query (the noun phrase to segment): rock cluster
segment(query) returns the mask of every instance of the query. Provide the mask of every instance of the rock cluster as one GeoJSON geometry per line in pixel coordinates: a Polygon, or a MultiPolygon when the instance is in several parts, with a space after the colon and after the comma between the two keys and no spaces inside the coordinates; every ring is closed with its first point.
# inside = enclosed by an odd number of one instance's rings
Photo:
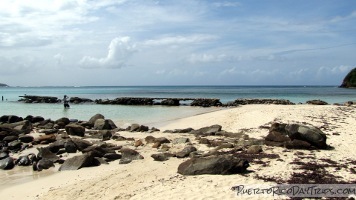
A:
{"type": "Polygon", "coordinates": [[[240,98],[242,99],[236,99],[235,101],[227,103],[228,106],[236,106],[240,105],[255,104],[270,104],[287,105],[293,105],[295,104],[289,101],[290,100],[278,99],[244,99],[240,98]]]}
{"type": "Polygon", "coordinates": [[[299,124],[292,124],[274,123],[271,127],[268,134],[265,139],[266,145],[279,146],[284,146],[289,149],[326,149],[329,147],[326,143],[326,138],[327,140],[326,134],[316,127],[299,124]]]}
{"type": "Polygon", "coordinates": [[[222,126],[217,124],[197,129],[190,128],[167,130],[163,133],[179,134],[184,133],[195,137],[194,141],[186,137],[177,137],[171,140],[165,137],[156,137],[152,134],[141,139],[127,138],[117,134],[121,131],[134,133],[138,132],[153,133],[160,130],[143,125],[135,124],[123,129],[117,127],[112,120],[106,118],[100,114],[96,114],[87,121],[71,120],[63,118],[54,121],[38,116],[28,116],[24,118],[12,115],[0,116],[0,169],[8,170],[18,166],[32,166],[34,170],[41,171],[60,164],[59,170],[77,170],[84,167],[98,166],[118,159],[120,164],[127,164],[144,158],[139,151],[144,147],[149,147],[158,151],[150,156],[154,161],[163,162],[173,157],[185,160],[178,167],[178,173],[185,175],[216,174],[229,174],[244,173],[253,160],[247,159],[264,153],[264,145],[284,147],[290,149],[328,149],[329,147],[326,142],[326,136],[320,129],[302,124],[294,124],[274,123],[269,127],[269,131],[264,139],[257,139],[249,137],[243,130],[235,133],[222,130],[222,126]],[[38,153],[20,156],[16,158],[10,155],[38,144],[47,145],[38,149],[38,153]],[[124,141],[130,143],[135,150],[126,146],[115,145],[106,141],[124,141]],[[205,152],[198,149],[202,144],[215,149],[205,152]],[[82,154],[63,159],[65,155],[79,152],[82,154]],[[34,137],[30,134],[34,131],[41,133],[39,137],[34,137]],[[94,142],[87,139],[95,139],[94,142]]]}
{"type": "Polygon", "coordinates": [[[122,98],[118,98],[111,100],[108,99],[104,100],[100,99],[94,101],[98,104],[105,104],[122,105],[153,105],[154,101],[153,100],[155,99],[151,98],[140,98],[124,97],[120,97],[122,98]]]}
{"type": "Polygon", "coordinates": [[[67,118],[61,118],[55,121],[41,117],[28,116],[24,118],[12,115],[0,116],[0,169],[6,170],[11,169],[17,165],[25,166],[32,165],[34,170],[40,171],[54,166],[54,163],[62,164],[59,170],[68,170],[79,169],[83,167],[97,166],[117,159],[124,159],[121,163],[128,163],[135,159],[143,157],[138,153],[133,150],[121,149],[121,146],[112,145],[103,141],[112,139],[115,132],[119,130],[111,119],[106,119],[102,114],[96,114],[87,121],[70,120],[67,118]],[[25,150],[27,148],[31,148],[36,144],[48,145],[42,148],[38,148],[38,155],[32,154],[21,156],[17,158],[11,157],[11,154],[25,150]],[[81,151],[83,155],[77,156],[64,160],[60,157],[64,153],[76,153],[81,151]],[[99,139],[103,142],[96,143],[89,142],[86,138],[92,138],[99,139]],[[30,133],[35,131],[43,134],[37,137],[33,137],[30,133]],[[120,153],[115,152],[120,149],[120,153]]]}
{"type": "MultiPolygon", "coordinates": [[[[110,100],[111,99],[97,99],[94,101],[90,99],[77,97],[71,97],[69,101],[74,104],[83,103],[109,104],[110,105],[154,105],[175,106],[186,105],[204,107],[217,107],[236,106],[250,104],[270,104],[291,105],[295,104],[289,101],[290,100],[278,99],[237,99],[233,102],[223,103],[219,99],[203,98],[155,98],[133,97],[122,97],[110,100]],[[192,103],[180,103],[183,101],[189,101],[192,103]]],[[[36,96],[31,96],[27,95],[25,96],[20,96],[23,98],[18,101],[22,101],[26,103],[57,103],[62,101],[56,97],[36,96]]]]}
{"type": "Polygon", "coordinates": [[[56,97],[44,96],[36,96],[30,95],[26,95],[24,96],[19,96],[23,98],[22,99],[18,100],[26,103],[58,103],[62,101],[56,97]]]}
{"type": "Polygon", "coordinates": [[[306,104],[317,105],[328,105],[328,103],[324,101],[320,100],[310,100],[306,102],[306,104]]]}

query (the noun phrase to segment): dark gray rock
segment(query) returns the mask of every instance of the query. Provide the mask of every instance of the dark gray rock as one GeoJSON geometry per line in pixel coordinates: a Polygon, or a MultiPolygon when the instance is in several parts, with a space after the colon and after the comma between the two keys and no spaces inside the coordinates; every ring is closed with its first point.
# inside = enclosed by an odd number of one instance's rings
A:
{"type": "Polygon", "coordinates": [[[88,148],[82,150],[83,153],[92,153],[90,154],[94,157],[102,157],[107,153],[108,153],[103,147],[95,145],[94,145],[87,147],[88,148]]]}
{"type": "Polygon", "coordinates": [[[59,158],[55,153],[51,152],[49,148],[47,147],[43,147],[45,148],[37,148],[38,152],[37,157],[39,159],[44,159],[49,160],[53,162],[57,162],[59,159],[59,158]]]}
{"type": "Polygon", "coordinates": [[[103,157],[110,161],[121,159],[123,157],[119,154],[115,153],[105,153],[103,157]]]}
{"type": "Polygon", "coordinates": [[[0,160],[0,169],[5,170],[9,170],[13,168],[14,168],[15,164],[14,163],[14,159],[11,157],[7,157],[5,158],[0,160]]]}
{"type": "Polygon", "coordinates": [[[97,131],[89,131],[87,132],[90,138],[94,138],[101,139],[103,141],[110,140],[112,136],[113,135],[111,130],[99,130],[97,131]]]}
{"type": "Polygon", "coordinates": [[[173,144],[182,144],[190,142],[189,138],[176,138],[173,140],[173,144]]]}
{"type": "Polygon", "coordinates": [[[307,104],[318,105],[328,105],[328,103],[324,101],[320,100],[310,100],[306,102],[307,104]]]}
{"type": "Polygon", "coordinates": [[[8,152],[0,151],[0,160],[5,158],[9,157],[9,153],[8,152]]]}
{"type": "Polygon", "coordinates": [[[15,162],[16,165],[21,166],[28,166],[32,164],[32,160],[30,159],[28,155],[24,156],[20,156],[15,162]]]}
{"type": "Polygon", "coordinates": [[[246,153],[251,154],[257,154],[262,152],[263,150],[261,146],[259,145],[253,145],[249,147],[246,151],[246,153]]]}
{"type": "MultiPolygon", "coordinates": [[[[122,148],[120,151],[122,156],[121,160],[123,162],[127,162],[129,160],[135,160],[144,159],[144,157],[143,156],[139,154],[140,153],[136,151],[128,148],[122,148]]],[[[121,162],[119,163],[122,164],[121,162]]]]}
{"type": "Polygon", "coordinates": [[[179,129],[169,130],[165,130],[164,133],[189,133],[195,130],[192,128],[186,128],[184,129],[179,129]]]}
{"type": "Polygon", "coordinates": [[[194,147],[195,146],[190,145],[186,146],[182,151],[176,153],[176,157],[179,158],[183,158],[188,157],[190,153],[197,151],[198,150],[194,147]]]}
{"type": "Polygon", "coordinates": [[[243,159],[239,159],[231,155],[222,155],[220,156],[215,156],[195,158],[192,158],[180,164],[178,168],[178,173],[185,175],[192,175],[213,174],[220,174],[224,175],[231,174],[244,173],[249,166],[248,161],[243,159]]]}
{"type": "Polygon", "coordinates": [[[165,137],[158,137],[160,138],[155,138],[154,143],[160,143],[161,144],[166,143],[170,143],[170,141],[165,137]]]}
{"type": "Polygon", "coordinates": [[[57,127],[62,129],[63,128],[70,123],[70,122],[69,118],[64,117],[62,118],[61,118],[55,121],[55,125],[56,124],[59,126],[57,127]]]}
{"type": "Polygon", "coordinates": [[[94,157],[88,154],[82,154],[84,155],[75,156],[64,161],[64,162],[59,169],[59,171],[73,170],[77,170],[84,167],[88,167],[93,166],[93,163],[94,157]]]}
{"type": "Polygon", "coordinates": [[[88,147],[94,145],[90,142],[82,139],[75,138],[70,139],[74,142],[77,147],[79,151],[81,151],[87,148],[88,147]]]}
{"type": "Polygon", "coordinates": [[[20,141],[16,140],[8,143],[8,148],[9,150],[18,151],[22,148],[22,142],[20,141]]]}
{"type": "Polygon", "coordinates": [[[93,116],[89,119],[89,122],[94,125],[97,119],[105,119],[105,117],[101,114],[97,114],[93,116]]]}
{"type": "Polygon", "coordinates": [[[326,134],[321,131],[321,130],[317,128],[312,126],[308,126],[297,124],[290,124],[286,126],[286,131],[288,132],[288,136],[293,140],[296,139],[300,140],[305,141],[316,147],[320,149],[325,149],[328,147],[326,143],[326,134]]]}
{"type": "Polygon", "coordinates": [[[293,140],[288,142],[287,142],[285,146],[288,149],[303,149],[308,150],[313,149],[312,145],[309,143],[308,142],[296,139],[293,140]]]}
{"type": "Polygon", "coordinates": [[[3,141],[10,142],[14,141],[18,139],[18,136],[16,135],[8,135],[10,136],[5,136],[3,139],[3,141]]]}
{"type": "Polygon", "coordinates": [[[154,160],[155,161],[165,161],[169,159],[169,157],[171,157],[173,156],[167,153],[160,153],[158,154],[152,154],[151,156],[154,160]]]}
{"type": "Polygon", "coordinates": [[[20,137],[18,138],[21,142],[26,143],[32,143],[30,142],[34,141],[34,137],[30,135],[20,135],[22,136],[18,136],[20,137]]]}
{"type": "Polygon", "coordinates": [[[222,127],[223,126],[217,125],[211,125],[213,126],[205,127],[201,128],[197,130],[191,131],[191,133],[197,136],[202,136],[200,135],[205,136],[214,135],[219,132],[221,131],[222,127]]]}
{"type": "Polygon", "coordinates": [[[112,120],[108,119],[97,119],[94,124],[94,125],[93,129],[98,130],[111,130],[117,128],[117,127],[112,120]]]}
{"type": "Polygon", "coordinates": [[[68,134],[71,135],[77,136],[84,137],[85,133],[85,128],[82,126],[75,124],[69,124],[65,126],[65,129],[68,134]]]}
{"type": "Polygon", "coordinates": [[[268,132],[270,133],[266,136],[265,140],[269,141],[280,142],[286,142],[291,140],[288,136],[276,131],[271,131],[273,132],[268,132]]]}
{"type": "Polygon", "coordinates": [[[326,134],[316,127],[299,124],[281,124],[277,123],[272,125],[269,133],[265,139],[265,144],[275,146],[287,146],[294,149],[299,147],[303,149],[310,149],[310,146],[313,146],[319,149],[326,149],[329,147],[326,143],[326,134]],[[308,145],[304,143],[300,142],[303,141],[308,143],[311,145],[308,145]],[[298,141],[293,141],[295,140],[300,140],[298,141]]]}
{"type": "Polygon", "coordinates": [[[56,167],[54,166],[54,162],[51,160],[46,159],[42,159],[37,162],[34,162],[33,165],[33,170],[36,171],[41,171],[45,169],[48,169],[52,167],[56,167]]]}
{"type": "Polygon", "coordinates": [[[147,144],[151,143],[155,143],[156,138],[152,136],[146,136],[145,140],[147,144]]]}
{"type": "Polygon", "coordinates": [[[78,149],[75,143],[71,140],[67,140],[64,144],[63,146],[66,152],[69,153],[76,153],[78,149]]]}

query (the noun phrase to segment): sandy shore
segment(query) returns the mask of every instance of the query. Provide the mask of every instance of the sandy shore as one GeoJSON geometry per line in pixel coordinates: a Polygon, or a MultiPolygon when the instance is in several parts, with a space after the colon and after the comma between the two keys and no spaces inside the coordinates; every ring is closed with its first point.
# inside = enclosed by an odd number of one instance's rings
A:
{"type": "MultiPolygon", "coordinates": [[[[250,173],[231,175],[212,175],[184,176],[177,173],[178,165],[189,158],[181,159],[171,157],[168,161],[160,162],[154,161],[150,156],[158,151],[149,144],[135,148],[130,141],[121,142],[120,144],[139,151],[145,159],[137,160],[125,165],[119,165],[119,160],[98,167],[86,168],[74,171],[55,172],[51,175],[35,179],[31,181],[6,187],[0,190],[0,199],[39,199],[43,200],[70,199],[83,199],[87,200],[106,199],[228,199],[242,199],[230,188],[237,185],[272,185],[274,182],[267,182],[255,176],[262,176],[279,177],[287,180],[296,169],[296,165],[291,163],[301,155],[308,155],[302,160],[306,162],[311,161],[322,163],[327,159],[344,166],[342,167],[325,167],[328,172],[341,177],[340,180],[347,181],[356,180],[356,173],[350,169],[356,168],[356,162],[352,162],[356,157],[354,149],[356,145],[355,133],[356,117],[356,107],[347,107],[330,105],[326,106],[300,105],[247,105],[239,107],[228,109],[181,119],[160,127],[161,132],[149,134],[143,133],[120,132],[120,135],[137,139],[144,139],[148,134],[157,137],[164,137],[172,139],[186,136],[197,149],[206,152],[215,149],[199,143],[192,134],[181,134],[163,133],[163,130],[179,129],[191,127],[195,129],[216,124],[221,125],[225,131],[236,132],[243,131],[251,137],[262,138],[268,134],[268,130],[260,127],[275,121],[286,123],[303,122],[319,127],[324,126],[326,121],[329,128],[324,131],[327,135],[327,144],[333,146],[334,150],[286,150],[281,147],[273,147],[263,146],[263,153],[279,155],[279,159],[273,159],[263,158],[261,164],[251,163],[250,173]]],[[[185,144],[170,144],[172,152],[181,150],[185,144]]],[[[252,195],[241,197],[245,199],[261,199],[261,196],[252,195]]],[[[275,199],[276,197],[267,196],[267,199],[275,199]]],[[[45,172],[32,172],[36,173],[47,173],[45,172]]]]}

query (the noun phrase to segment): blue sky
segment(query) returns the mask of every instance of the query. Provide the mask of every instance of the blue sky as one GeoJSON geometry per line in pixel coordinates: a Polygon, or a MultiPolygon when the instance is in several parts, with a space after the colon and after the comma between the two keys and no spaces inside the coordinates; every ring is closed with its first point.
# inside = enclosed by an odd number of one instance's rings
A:
{"type": "Polygon", "coordinates": [[[172,0],[70,0],[35,0],[31,1],[13,0],[0,0],[0,82],[15,86],[49,86],[122,85],[339,85],[346,74],[356,66],[356,1],[342,0],[224,0],[220,1],[172,0]]]}

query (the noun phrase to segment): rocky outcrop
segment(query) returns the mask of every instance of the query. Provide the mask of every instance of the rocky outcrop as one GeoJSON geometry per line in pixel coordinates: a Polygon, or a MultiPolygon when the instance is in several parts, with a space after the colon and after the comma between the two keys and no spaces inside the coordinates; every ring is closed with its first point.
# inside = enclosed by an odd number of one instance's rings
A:
{"type": "Polygon", "coordinates": [[[324,101],[320,100],[310,100],[306,102],[306,104],[317,105],[328,105],[328,103],[324,101]]]}
{"type": "Polygon", "coordinates": [[[341,83],[340,87],[345,88],[356,88],[356,68],[353,69],[347,74],[343,80],[342,85],[341,83]]]}
{"type": "Polygon", "coordinates": [[[56,97],[44,96],[24,95],[26,96],[20,96],[21,98],[19,101],[27,103],[58,103],[62,101],[56,97]]]}
{"type": "Polygon", "coordinates": [[[295,104],[289,101],[290,100],[278,99],[246,99],[240,98],[242,99],[236,99],[235,101],[227,103],[227,106],[236,106],[240,105],[255,104],[269,104],[286,105],[293,105],[295,104]]]}
{"type": "Polygon", "coordinates": [[[69,100],[70,103],[78,104],[81,103],[90,103],[94,102],[93,100],[86,98],[75,97],[71,97],[69,100]]]}
{"type": "Polygon", "coordinates": [[[312,148],[323,149],[327,149],[328,145],[326,143],[326,138],[327,140],[326,134],[316,127],[299,124],[292,124],[274,123],[271,127],[268,134],[265,139],[265,143],[268,145],[277,146],[284,146],[291,149],[308,149],[312,148]]]}
{"type": "Polygon", "coordinates": [[[191,102],[191,106],[210,107],[213,106],[221,106],[223,105],[220,101],[219,99],[194,99],[192,103],[191,102]]]}
{"type": "Polygon", "coordinates": [[[197,158],[192,158],[180,164],[178,168],[178,173],[185,175],[192,175],[213,174],[223,174],[221,175],[233,174],[244,173],[249,166],[248,160],[243,159],[239,159],[231,155],[219,155],[217,156],[213,156],[197,158]]]}

